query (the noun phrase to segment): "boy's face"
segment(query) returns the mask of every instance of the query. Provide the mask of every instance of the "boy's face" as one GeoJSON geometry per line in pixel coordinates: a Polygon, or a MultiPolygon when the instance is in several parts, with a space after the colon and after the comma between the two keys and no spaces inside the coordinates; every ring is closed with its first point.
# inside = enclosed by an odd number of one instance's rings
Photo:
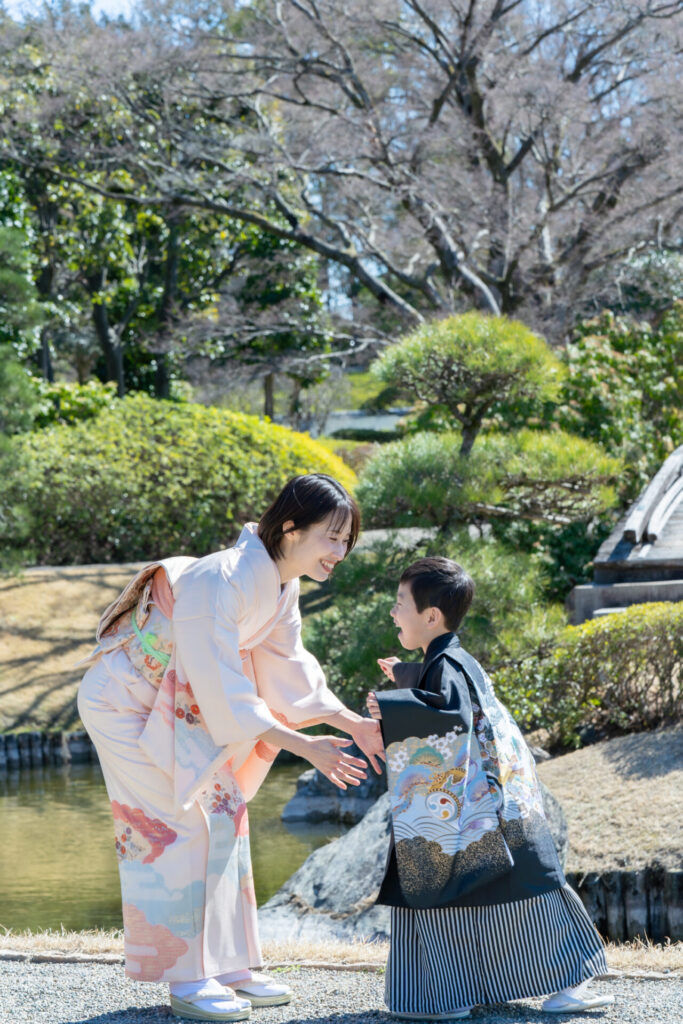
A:
{"type": "Polygon", "coordinates": [[[398,588],[396,601],[390,613],[395,624],[399,629],[398,639],[403,647],[408,650],[414,650],[418,648],[426,649],[435,634],[429,625],[430,615],[433,609],[426,608],[423,612],[419,612],[415,604],[409,583],[401,583],[398,588]]]}

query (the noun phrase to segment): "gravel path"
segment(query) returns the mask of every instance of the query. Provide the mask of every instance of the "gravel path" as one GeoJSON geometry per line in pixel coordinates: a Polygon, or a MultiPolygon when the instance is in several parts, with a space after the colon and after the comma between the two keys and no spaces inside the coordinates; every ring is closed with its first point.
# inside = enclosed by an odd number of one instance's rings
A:
{"type": "MultiPolygon", "coordinates": [[[[125,980],[121,966],[7,962],[0,964],[0,1023],[5,1024],[153,1024],[176,1021],[167,1007],[167,987],[163,985],[141,984],[125,980]]],[[[258,1024],[366,1024],[388,1024],[392,1019],[383,1008],[383,975],[376,973],[305,969],[292,969],[280,973],[295,990],[295,999],[289,1006],[253,1011],[251,1020],[258,1024]]],[[[588,1014],[558,1017],[540,1012],[540,1000],[532,999],[516,1003],[473,1010],[474,1024],[550,1024],[559,1020],[580,1021],[593,1020],[605,1024],[679,1024],[683,1018],[683,977],[665,979],[618,978],[594,983],[596,988],[615,994],[616,1004],[606,1010],[588,1014]]]]}

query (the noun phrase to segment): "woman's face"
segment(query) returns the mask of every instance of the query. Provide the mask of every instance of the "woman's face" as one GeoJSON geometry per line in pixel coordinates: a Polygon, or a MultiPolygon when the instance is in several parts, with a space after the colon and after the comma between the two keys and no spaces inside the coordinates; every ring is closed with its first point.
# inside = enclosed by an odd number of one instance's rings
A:
{"type": "Polygon", "coordinates": [[[303,530],[290,530],[293,523],[285,523],[282,528],[285,533],[282,551],[284,556],[279,564],[282,577],[288,579],[305,575],[319,582],[327,580],[338,562],[346,556],[351,528],[351,515],[347,519],[341,527],[332,516],[303,530]]]}

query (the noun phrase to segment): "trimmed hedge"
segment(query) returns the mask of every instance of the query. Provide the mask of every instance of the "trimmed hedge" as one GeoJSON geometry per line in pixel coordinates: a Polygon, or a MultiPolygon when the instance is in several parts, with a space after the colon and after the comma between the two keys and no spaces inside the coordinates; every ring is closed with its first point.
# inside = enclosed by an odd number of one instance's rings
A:
{"type": "Polygon", "coordinates": [[[306,436],[249,416],[187,403],[160,402],[139,393],[122,400],[89,421],[49,428],[17,437],[13,442],[29,462],[25,472],[10,479],[0,498],[0,523],[4,509],[19,505],[28,511],[32,525],[30,538],[7,532],[3,539],[6,549],[27,548],[30,560],[38,564],[77,564],[152,559],[178,553],[201,555],[220,548],[235,539],[242,522],[257,518],[289,478],[304,472],[327,472],[351,490],[356,475],[338,458],[306,436]]]}
{"type": "Polygon", "coordinates": [[[440,433],[424,432],[380,447],[362,469],[357,492],[366,527],[383,527],[420,525],[446,527],[455,522],[497,518],[510,519],[587,519],[614,504],[613,479],[619,474],[620,464],[590,441],[559,431],[542,432],[525,429],[513,432],[482,434],[469,457],[460,455],[461,435],[456,432],[440,433]]]}
{"type": "Polygon", "coordinates": [[[566,746],[577,746],[587,728],[594,733],[631,732],[651,729],[680,720],[683,710],[683,602],[660,602],[631,606],[623,611],[565,628],[551,651],[543,656],[526,659],[514,666],[497,670],[494,680],[497,695],[509,706],[514,707],[521,724],[526,728],[543,727],[550,731],[553,742],[566,746]]]}

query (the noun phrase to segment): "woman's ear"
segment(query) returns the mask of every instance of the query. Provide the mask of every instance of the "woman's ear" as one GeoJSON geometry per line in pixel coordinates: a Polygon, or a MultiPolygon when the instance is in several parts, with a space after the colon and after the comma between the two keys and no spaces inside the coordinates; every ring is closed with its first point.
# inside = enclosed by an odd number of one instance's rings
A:
{"type": "Polygon", "coordinates": [[[282,525],[282,531],[284,536],[289,535],[296,530],[295,524],[293,520],[286,520],[282,525]]]}

